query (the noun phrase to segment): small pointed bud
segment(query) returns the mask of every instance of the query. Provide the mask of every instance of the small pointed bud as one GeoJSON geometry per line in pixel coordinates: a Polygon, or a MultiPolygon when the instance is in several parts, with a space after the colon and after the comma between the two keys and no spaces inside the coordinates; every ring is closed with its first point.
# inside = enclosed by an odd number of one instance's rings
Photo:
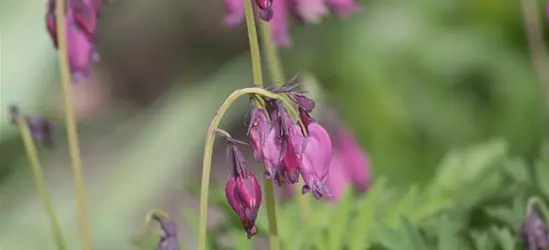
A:
{"type": "Polygon", "coordinates": [[[309,124],[314,123],[317,121],[309,115],[311,114],[305,110],[304,109],[300,107],[299,109],[299,113],[300,119],[303,123],[305,127],[308,127],[309,124]]]}
{"type": "Polygon", "coordinates": [[[227,26],[234,26],[243,23],[245,19],[245,12],[244,1],[242,0],[224,0],[224,4],[227,11],[227,15],[224,17],[223,24],[227,26]]]}
{"type": "Polygon", "coordinates": [[[229,159],[232,165],[231,177],[227,182],[225,189],[226,197],[230,205],[239,217],[247,234],[248,238],[250,238],[257,233],[257,229],[255,223],[262,199],[261,188],[257,179],[254,174],[250,171],[247,163],[242,153],[235,144],[229,141],[229,159]]]}
{"type": "Polygon", "coordinates": [[[260,18],[263,20],[268,22],[269,21],[273,18],[273,11],[272,7],[273,3],[273,0],[255,0],[257,6],[258,6],[260,13],[260,18]]]}
{"type": "Polygon", "coordinates": [[[303,95],[298,93],[294,93],[290,92],[289,94],[288,92],[288,97],[294,102],[299,105],[299,107],[305,111],[311,113],[315,106],[315,102],[311,99],[303,95]]]}
{"type": "Polygon", "coordinates": [[[545,219],[540,215],[534,204],[530,204],[528,208],[528,216],[522,225],[521,231],[521,235],[523,239],[525,246],[528,250],[545,250],[549,245],[549,234],[545,219]]]}
{"type": "Polygon", "coordinates": [[[312,123],[308,125],[309,133],[307,139],[308,141],[299,169],[304,180],[305,184],[302,189],[303,193],[312,192],[314,196],[318,199],[323,196],[330,196],[331,194],[327,184],[327,178],[332,155],[332,145],[330,137],[327,131],[317,123],[312,123]]]}
{"type": "Polygon", "coordinates": [[[157,221],[160,225],[162,232],[160,239],[158,243],[157,250],[179,250],[179,243],[177,233],[178,230],[175,222],[167,218],[157,216],[153,216],[153,219],[157,221]]]}
{"type": "Polygon", "coordinates": [[[268,122],[267,117],[265,110],[261,109],[253,108],[251,111],[251,115],[249,127],[248,134],[251,140],[252,144],[254,159],[257,161],[263,161],[263,155],[262,151],[268,134],[272,128],[271,124],[268,122]]]}

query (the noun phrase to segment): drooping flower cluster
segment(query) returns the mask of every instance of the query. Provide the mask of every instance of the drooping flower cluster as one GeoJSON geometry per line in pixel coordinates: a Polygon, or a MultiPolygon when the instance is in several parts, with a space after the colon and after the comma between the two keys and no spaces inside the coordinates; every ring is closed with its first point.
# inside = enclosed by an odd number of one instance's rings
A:
{"type": "Polygon", "coordinates": [[[521,229],[521,236],[522,236],[525,248],[529,250],[539,250],[546,249],[549,245],[549,232],[546,223],[545,219],[541,216],[538,210],[534,204],[530,204],[527,209],[528,209],[528,216],[524,222],[521,229]]]}
{"type": "Polygon", "coordinates": [[[252,144],[256,161],[263,162],[266,168],[264,178],[271,179],[279,186],[283,183],[294,184],[298,183],[300,175],[306,184],[302,187],[302,193],[312,192],[317,199],[323,196],[330,196],[330,191],[327,185],[327,177],[332,155],[331,139],[326,130],[313,119],[310,114],[314,107],[314,101],[304,96],[302,92],[293,90],[297,86],[291,82],[278,89],[271,90],[286,95],[298,105],[300,123],[293,121],[282,101],[265,98],[266,109],[253,107],[251,111],[249,129],[249,134],[252,144]]]}
{"type": "Polygon", "coordinates": [[[14,105],[10,105],[10,113],[13,125],[16,125],[22,121],[26,122],[32,137],[35,141],[41,143],[47,147],[54,147],[54,133],[56,130],[56,125],[48,120],[41,116],[22,116],[18,107],[14,105]]]}
{"type": "MultiPolygon", "coordinates": [[[[72,75],[73,82],[78,82],[84,80],[90,75],[91,69],[90,63],[98,60],[99,56],[95,47],[96,29],[101,10],[103,4],[103,0],[67,0],[66,21],[66,30],[67,50],[70,70],[72,75]]],[[[56,4],[56,0],[49,0],[46,16],[46,22],[48,31],[55,47],[58,48],[58,33],[56,23],[56,17],[55,12],[56,4]]]]}
{"type": "MultiPolygon", "coordinates": [[[[304,96],[304,92],[294,91],[298,84],[294,84],[295,77],[279,89],[271,88],[267,90],[287,97],[297,104],[299,112],[295,114],[298,121],[294,122],[285,105],[291,105],[280,100],[257,96],[251,104],[249,128],[248,133],[253,151],[253,156],[256,161],[264,163],[265,169],[263,177],[272,180],[279,188],[283,183],[290,184],[297,184],[301,176],[305,184],[302,188],[302,194],[310,192],[318,199],[332,195],[327,184],[327,179],[332,152],[331,141],[327,131],[309,115],[315,106],[314,101],[304,96]]],[[[226,132],[217,132],[228,139],[228,158],[231,168],[230,177],[225,188],[226,197],[229,203],[240,219],[249,239],[258,232],[255,223],[262,198],[260,186],[256,177],[249,168],[248,163],[237,145],[244,143],[234,139],[226,132]]]]}
{"type": "MultiPolygon", "coordinates": [[[[255,0],[256,6],[259,12],[260,18],[266,21],[270,21],[273,36],[277,44],[283,46],[288,46],[292,43],[289,34],[288,13],[293,13],[298,20],[308,23],[317,23],[331,10],[341,17],[346,17],[359,10],[359,6],[352,0],[255,0]]],[[[244,13],[244,0],[224,0],[225,5],[228,13],[224,19],[224,25],[233,26],[243,23],[245,18],[244,13]]]]}

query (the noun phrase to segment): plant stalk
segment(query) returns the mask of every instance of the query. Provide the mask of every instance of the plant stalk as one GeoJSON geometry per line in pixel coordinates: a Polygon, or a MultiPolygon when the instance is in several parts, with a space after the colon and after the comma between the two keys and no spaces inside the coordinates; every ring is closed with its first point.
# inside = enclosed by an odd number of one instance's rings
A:
{"type": "Polygon", "coordinates": [[[26,119],[20,119],[17,123],[19,128],[29,162],[34,178],[38,194],[41,196],[46,213],[49,218],[53,238],[58,250],[65,250],[66,246],[58,218],[56,214],[46,182],[44,175],[43,169],[40,163],[36,147],[27,123],[26,119]]]}
{"type": "MultiPolygon", "coordinates": [[[[208,130],[204,148],[201,188],[200,193],[200,208],[199,221],[198,244],[198,250],[206,250],[207,218],[208,214],[207,210],[208,208],[209,186],[211,172],[211,168],[213,149],[215,138],[219,124],[230,106],[241,96],[254,94],[274,99],[281,99],[279,95],[257,87],[250,88],[246,88],[237,90],[230,94],[223,103],[212,120],[208,130]]],[[[274,203],[269,205],[269,200],[273,201],[275,198],[269,198],[268,192],[266,196],[267,203],[267,207],[274,205],[274,203]]],[[[270,248],[275,250],[279,250],[279,248],[270,248]]],[[[269,219],[269,228],[271,223],[269,219]]],[[[272,195],[272,189],[271,191],[271,197],[272,195]]],[[[272,218],[276,219],[276,216],[272,218]]]]}
{"type": "MultiPolygon", "coordinates": [[[[264,21],[260,21],[260,26],[263,50],[267,66],[271,80],[277,87],[283,85],[286,80],[280,58],[278,49],[273,39],[270,24],[264,21]]],[[[300,187],[304,185],[304,181],[300,179],[294,194],[299,196],[301,217],[305,223],[306,221],[307,223],[310,212],[310,199],[306,196],[302,195],[300,187]]],[[[301,121],[299,121],[301,126],[304,128],[304,126],[301,121]]],[[[297,114],[293,114],[293,115],[299,119],[299,117],[297,114]]]]}
{"type": "Polygon", "coordinates": [[[65,11],[66,5],[66,1],[62,0],[56,0],[56,23],[58,35],[58,50],[60,74],[64,100],[65,116],[65,124],[67,132],[69,152],[77,201],[78,207],[78,219],[82,243],[84,250],[91,250],[92,248],[90,227],[87,215],[85,197],[84,182],[82,176],[82,162],[80,153],[78,137],[74,111],[72,106],[71,91],[71,85],[72,83],[70,69],[69,71],[67,36],[65,11]]]}

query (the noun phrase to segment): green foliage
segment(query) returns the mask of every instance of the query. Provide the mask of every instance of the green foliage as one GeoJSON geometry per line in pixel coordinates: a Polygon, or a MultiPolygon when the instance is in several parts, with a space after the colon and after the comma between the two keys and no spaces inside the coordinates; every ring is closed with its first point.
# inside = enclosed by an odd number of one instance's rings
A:
{"type": "MultiPolygon", "coordinates": [[[[390,186],[385,178],[377,178],[374,184],[365,195],[358,195],[349,191],[337,203],[309,200],[313,208],[304,218],[300,216],[300,200],[295,196],[288,202],[279,206],[277,212],[280,239],[284,249],[292,250],[307,249],[346,249],[353,250],[376,249],[403,250],[456,250],[465,249],[478,250],[501,249],[506,250],[521,249],[521,240],[516,236],[526,215],[525,207],[528,196],[544,192],[542,182],[533,179],[527,164],[517,159],[508,156],[506,144],[499,140],[450,151],[441,163],[436,174],[428,184],[423,187],[415,186],[404,188],[390,186]],[[540,186],[540,190],[534,187],[536,183],[540,186]]],[[[210,249],[253,249],[252,241],[247,240],[239,220],[227,203],[219,187],[213,187],[212,202],[223,214],[226,221],[215,227],[210,228],[209,235],[210,249]],[[223,236],[233,239],[232,246],[222,244],[216,240],[223,236]]],[[[267,234],[267,217],[263,210],[257,221],[259,233],[254,240],[267,234]]],[[[185,211],[183,216],[195,227],[196,213],[185,211]]],[[[192,189],[197,190],[196,185],[192,189]]]]}

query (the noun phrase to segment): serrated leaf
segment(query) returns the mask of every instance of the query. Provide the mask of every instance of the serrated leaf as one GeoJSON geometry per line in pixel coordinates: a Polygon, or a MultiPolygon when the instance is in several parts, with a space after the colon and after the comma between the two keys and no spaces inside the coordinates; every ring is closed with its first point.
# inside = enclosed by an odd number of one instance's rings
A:
{"type": "Polygon", "coordinates": [[[374,227],[376,210],[378,202],[386,189],[387,182],[385,178],[379,178],[370,189],[365,197],[360,200],[356,210],[358,214],[355,219],[349,237],[350,246],[349,246],[350,250],[362,250],[367,249],[368,242],[372,239],[371,233],[374,227]]]}
{"type": "Polygon", "coordinates": [[[494,249],[494,243],[491,238],[490,238],[488,233],[484,232],[476,231],[474,231],[470,233],[476,250],[490,250],[494,249]]]}
{"type": "Polygon", "coordinates": [[[505,250],[513,250],[515,249],[516,241],[514,237],[511,233],[507,228],[498,228],[497,226],[493,226],[490,228],[490,232],[496,237],[498,241],[500,246],[505,250]]]}
{"type": "Polygon", "coordinates": [[[410,220],[405,216],[401,216],[401,220],[402,230],[406,231],[407,241],[411,249],[420,250],[427,250],[429,249],[426,244],[423,238],[412,224],[410,220]]]}
{"type": "Polygon", "coordinates": [[[406,242],[406,236],[400,231],[394,229],[385,224],[381,218],[375,219],[375,225],[374,225],[377,238],[378,242],[385,247],[391,250],[398,250],[405,249],[405,247],[408,247],[408,242],[406,242]]]}
{"type": "Polygon", "coordinates": [[[342,198],[338,202],[331,217],[331,225],[329,228],[328,243],[329,249],[343,249],[344,237],[348,230],[348,226],[350,223],[349,219],[351,202],[354,198],[352,190],[348,189],[347,190],[342,198]]]}
{"type": "Polygon", "coordinates": [[[437,249],[442,250],[460,250],[460,241],[457,236],[458,226],[450,221],[445,214],[441,219],[437,227],[438,236],[437,249]]]}
{"type": "Polygon", "coordinates": [[[508,161],[503,164],[503,170],[504,168],[506,174],[517,182],[521,183],[522,184],[530,184],[531,181],[531,177],[526,164],[523,160],[518,159],[514,159],[509,161],[508,161]]]}

